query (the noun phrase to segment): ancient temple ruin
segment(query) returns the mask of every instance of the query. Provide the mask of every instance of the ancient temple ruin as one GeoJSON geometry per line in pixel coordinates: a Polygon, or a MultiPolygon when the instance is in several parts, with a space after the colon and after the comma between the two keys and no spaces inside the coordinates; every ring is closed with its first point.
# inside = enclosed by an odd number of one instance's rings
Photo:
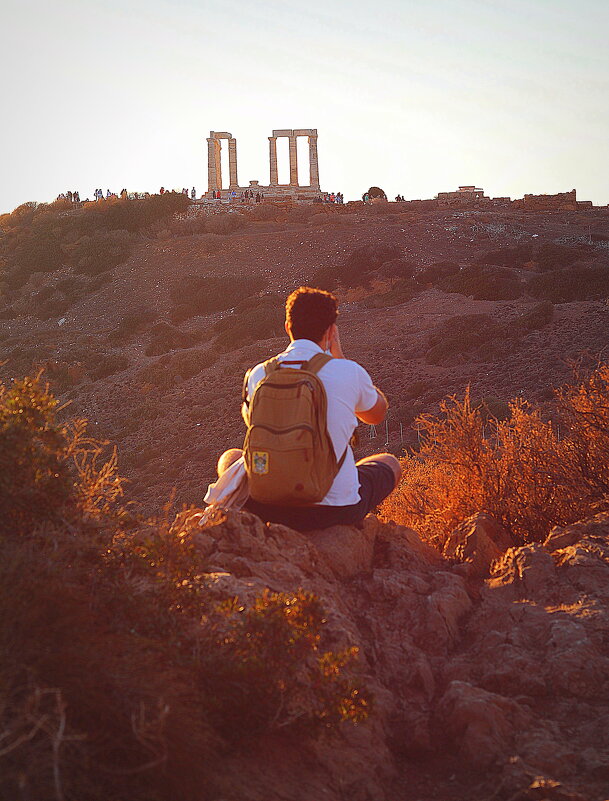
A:
{"type": "Polygon", "coordinates": [[[278,129],[272,131],[269,141],[269,183],[265,185],[256,180],[251,180],[247,186],[239,186],[237,167],[237,143],[231,133],[210,131],[210,135],[207,139],[208,149],[208,191],[205,197],[210,199],[214,192],[220,192],[223,199],[233,195],[238,197],[247,190],[263,194],[265,199],[286,199],[310,201],[321,196],[319,177],[317,140],[318,136],[317,129],[278,129]],[[280,136],[288,138],[289,146],[289,184],[278,184],[277,140],[280,136]],[[300,185],[298,175],[298,160],[297,141],[298,137],[307,137],[309,150],[309,185],[300,185]],[[221,140],[228,140],[229,188],[223,186],[221,155],[221,140]]]}

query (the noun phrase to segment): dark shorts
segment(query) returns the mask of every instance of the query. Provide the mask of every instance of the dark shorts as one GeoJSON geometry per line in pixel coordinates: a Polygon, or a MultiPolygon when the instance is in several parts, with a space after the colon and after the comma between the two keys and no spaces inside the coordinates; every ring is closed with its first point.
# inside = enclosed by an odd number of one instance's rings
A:
{"type": "Polygon", "coordinates": [[[299,531],[327,528],[336,525],[352,525],[361,522],[367,514],[380,504],[394,490],[395,478],[393,470],[382,462],[368,461],[357,466],[360,485],[360,500],[357,504],[346,506],[318,506],[298,507],[271,506],[249,499],[244,508],[254,513],[265,522],[281,523],[299,531]]]}

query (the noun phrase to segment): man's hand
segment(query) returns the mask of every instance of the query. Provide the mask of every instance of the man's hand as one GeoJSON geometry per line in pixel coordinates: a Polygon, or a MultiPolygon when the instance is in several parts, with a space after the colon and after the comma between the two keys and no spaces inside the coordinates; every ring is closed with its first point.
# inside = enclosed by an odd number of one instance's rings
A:
{"type": "Polygon", "coordinates": [[[328,345],[331,355],[335,358],[345,358],[342,348],[337,325],[333,324],[330,328],[328,345]]]}

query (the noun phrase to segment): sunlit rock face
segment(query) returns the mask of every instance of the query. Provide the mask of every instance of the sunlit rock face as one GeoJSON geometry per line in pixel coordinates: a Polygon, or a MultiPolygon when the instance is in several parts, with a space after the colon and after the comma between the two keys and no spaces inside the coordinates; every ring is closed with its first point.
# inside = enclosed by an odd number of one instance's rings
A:
{"type": "Polygon", "coordinates": [[[340,735],[318,740],[276,736],[263,738],[247,751],[230,757],[222,767],[226,797],[262,801],[270,798],[384,801],[425,797],[430,792],[471,799],[498,798],[602,799],[609,782],[609,743],[606,734],[609,717],[609,513],[550,533],[545,543],[511,548],[509,535],[487,515],[476,515],[454,532],[443,556],[420,539],[414,531],[369,516],[360,529],[341,526],[304,535],[279,525],[266,525],[249,513],[231,512],[202,527],[193,513],[179,515],[173,528],[196,541],[207,561],[211,591],[220,599],[235,595],[247,603],[265,587],[288,593],[300,587],[315,591],[325,606],[332,648],[358,646],[364,681],[376,698],[371,719],[356,727],[345,725],[340,735]]]}

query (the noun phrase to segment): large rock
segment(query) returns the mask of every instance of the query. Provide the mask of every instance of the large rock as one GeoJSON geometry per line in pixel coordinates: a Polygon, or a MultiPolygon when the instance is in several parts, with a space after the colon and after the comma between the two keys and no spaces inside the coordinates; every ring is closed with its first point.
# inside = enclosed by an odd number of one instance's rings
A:
{"type": "Polygon", "coordinates": [[[507,530],[489,515],[480,513],[469,518],[451,532],[444,548],[444,556],[450,559],[464,563],[469,566],[469,574],[475,576],[484,576],[488,575],[491,564],[503,554],[513,543],[507,530]]]}
{"type": "Polygon", "coordinates": [[[222,514],[202,528],[196,514],[180,515],[173,531],[191,539],[205,561],[210,592],[219,600],[234,595],[249,603],[264,587],[287,592],[302,587],[316,592],[326,609],[328,639],[334,650],[353,645],[359,648],[363,679],[376,698],[371,720],[357,727],[345,726],[339,736],[317,741],[270,734],[250,749],[222,761],[226,800],[253,801],[270,799],[348,801],[388,801],[396,798],[539,799],[603,801],[609,781],[609,514],[552,532],[545,543],[514,547],[503,529],[487,515],[476,515],[455,530],[442,556],[411,530],[368,517],[362,528],[341,527],[303,534],[278,525],[268,525],[246,512],[222,514]]]}

